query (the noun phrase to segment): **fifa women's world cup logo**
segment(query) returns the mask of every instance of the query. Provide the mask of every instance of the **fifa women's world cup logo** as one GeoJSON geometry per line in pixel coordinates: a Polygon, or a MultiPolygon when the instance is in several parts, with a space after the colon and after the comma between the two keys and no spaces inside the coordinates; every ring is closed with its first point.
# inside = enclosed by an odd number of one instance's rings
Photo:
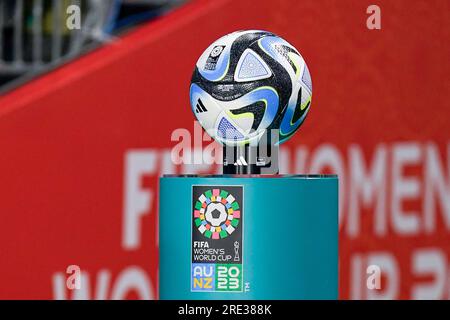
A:
{"type": "Polygon", "coordinates": [[[191,291],[223,291],[242,292],[243,288],[243,194],[243,186],[210,186],[193,186],[192,191],[192,240],[191,291]]]}
{"type": "Polygon", "coordinates": [[[200,195],[195,205],[194,213],[194,222],[199,231],[207,238],[218,239],[226,238],[234,232],[239,223],[240,215],[240,207],[234,196],[225,190],[221,189],[211,189],[213,190],[208,190],[200,195]]]}

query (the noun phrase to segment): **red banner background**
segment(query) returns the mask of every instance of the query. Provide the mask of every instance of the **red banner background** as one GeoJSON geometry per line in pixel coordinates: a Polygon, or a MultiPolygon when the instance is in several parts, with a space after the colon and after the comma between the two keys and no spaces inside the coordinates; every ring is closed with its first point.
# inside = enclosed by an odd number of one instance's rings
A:
{"type": "MultiPolygon", "coordinates": [[[[193,128],[188,96],[188,86],[194,62],[208,44],[225,33],[240,29],[265,29],[280,35],[296,46],[305,58],[311,71],[314,89],[312,108],[307,120],[296,136],[283,146],[283,171],[301,173],[337,172],[340,178],[340,298],[450,298],[450,140],[449,130],[450,108],[450,2],[445,0],[423,1],[376,1],[381,10],[382,30],[369,30],[366,26],[368,1],[352,0],[339,1],[197,0],[160,19],[137,29],[111,43],[9,93],[0,98],[0,298],[112,299],[129,298],[157,298],[158,245],[157,240],[157,178],[163,173],[193,173],[190,166],[174,166],[170,160],[171,134],[175,128],[193,128]],[[382,272],[381,290],[369,290],[366,285],[368,265],[379,265],[382,272]],[[67,290],[68,265],[79,265],[82,271],[82,289],[67,290]]],[[[201,172],[213,172],[218,168],[203,166],[201,172]]]]}

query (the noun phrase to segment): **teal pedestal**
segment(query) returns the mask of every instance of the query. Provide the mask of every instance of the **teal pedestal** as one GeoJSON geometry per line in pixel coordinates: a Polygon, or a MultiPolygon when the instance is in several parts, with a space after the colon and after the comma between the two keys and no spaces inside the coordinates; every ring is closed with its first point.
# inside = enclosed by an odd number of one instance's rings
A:
{"type": "Polygon", "coordinates": [[[272,177],[256,176],[165,176],[160,179],[159,220],[160,249],[159,290],[160,299],[323,299],[338,299],[338,178],[334,175],[310,175],[306,176],[276,176],[272,177]]]}

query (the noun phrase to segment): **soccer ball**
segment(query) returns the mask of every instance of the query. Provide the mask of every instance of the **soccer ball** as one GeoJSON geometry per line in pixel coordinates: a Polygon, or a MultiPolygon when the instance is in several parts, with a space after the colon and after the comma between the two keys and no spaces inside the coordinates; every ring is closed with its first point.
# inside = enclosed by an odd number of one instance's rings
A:
{"type": "Polygon", "coordinates": [[[239,145],[246,144],[259,139],[267,129],[279,129],[279,141],[283,142],[291,137],[303,122],[310,108],[312,92],[312,84],[310,74],[304,59],[296,49],[286,41],[270,32],[254,30],[235,32],[224,36],[213,43],[205,50],[198,60],[191,80],[190,91],[190,101],[192,109],[197,119],[207,132],[219,142],[229,145],[239,145]]]}
{"type": "Polygon", "coordinates": [[[218,202],[212,202],[207,206],[206,210],[205,217],[208,222],[213,226],[215,227],[219,226],[227,220],[227,213],[225,207],[222,203],[218,202]]]}

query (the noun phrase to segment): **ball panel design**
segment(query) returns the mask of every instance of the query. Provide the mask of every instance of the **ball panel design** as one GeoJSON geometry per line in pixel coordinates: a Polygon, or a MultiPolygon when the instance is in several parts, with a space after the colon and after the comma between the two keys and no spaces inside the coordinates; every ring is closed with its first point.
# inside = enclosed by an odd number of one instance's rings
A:
{"type": "Polygon", "coordinates": [[[247,143],[259,138],[268,129],[280,129],[280,142],[286,141],[293,135],[303,122],[310,108],[312,92],[311,76],[303,58],[297,50],[285,40],[271,33],[265,31],[252,30],[235,32],[221,38],[210,45],[201,56],[198,61],[191,80],[190,99],[193,111],[200,123],[211,136],[222,143],[232,145],[247,143]]]}
{"type": "Polygon", "coordinates": [[[237,65],[234,77],[235,82],[254,81],[269,78],[272,74],[271,70],[261,57],[257,53],[250,49],[246,49],[242,55],[237,65]]]}
{"type": "Polygon", "coordinates": [[[192,84],[190,93],[191,105],[196,116],[200,123],[210,135],[215,137],[219,142],[226,143],[231,141],[237,143],[247,142],[260,137],[264,131],[273,121],[277,115],[279,107],[279,98],[276,90],[271,87],[260,87],[235,100],[220,103],[211,96],[196,84],[192,84]],[[254,107],[260,108],[253,113],[254,107]],[[204,110],[201,105],[205,106],[204,110]]]}

